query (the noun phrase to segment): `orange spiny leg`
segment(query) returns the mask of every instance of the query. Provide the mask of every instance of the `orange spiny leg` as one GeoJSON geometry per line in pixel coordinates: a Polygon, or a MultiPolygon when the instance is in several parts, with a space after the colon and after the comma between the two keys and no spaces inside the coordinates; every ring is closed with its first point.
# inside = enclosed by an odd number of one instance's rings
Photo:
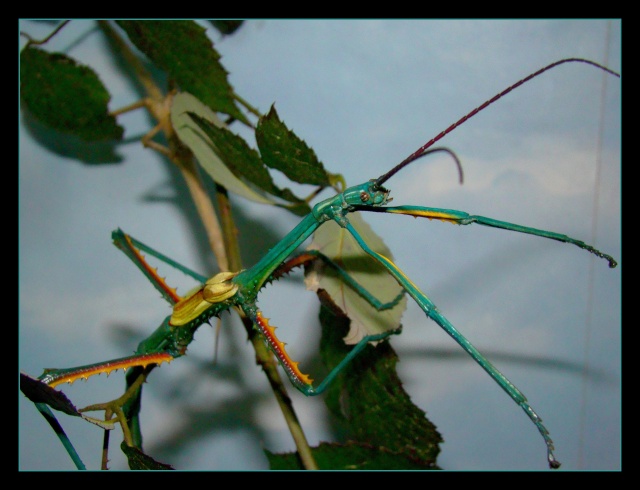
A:
{"type": "Polygon", "coordinates": [[[132,367],[145,367],[151,364],[160,364],[164,362],[169,362],[175,358],[167,352],[161,352],[157,353],[149,353],[135,356],[131,356],[113,360],[73,368],[61,369],[46,369],[44,373],[38,379],[52,387],[54,387],[62,383],[72,383],[78,379],[86,379],[94,375],[105,373],[108,375],[113,371],[119,369],[125,370],[132,367]]]}
{"type": "Polygon", "coordinates": [[[316,254],[307,252],[303,252],[296,255],[282,263],[273,273],[270,280],[277,279],[292,271],[294,268],[304,266],[318,258],[316,254]]]}
{"type": "Polygon", "coordinates": [[[323,393],[326,389],[343,369],[350,362],[364,349],[369,342],[377,342],[385,339],[391,335],[399,334],[401,330],[400,328],[375,335],[366,336],[362,339],[326,377],[317,387],[313,387],[313,381],[309,376],[302,373],[298,367],[298,362],[293,362],[285,350],[285,344],[278,339],[275,334],[275,328],[268,323],[268,319],[262,316],[261,312],[255,308],[242,308],[263,336],[267,344],[283,367],[293,385],[306,396],[314,396],[323,393]]]}
{"type": "Polygon", "coordinates": [[[153,268],[147,261],[143,253],[144,252],[150,255],[202,283],[206,283],[207,277],[201,275],[189,269],[134,238],[121,230],[122,229],[118,229],[112,232],[112,238],[115,245],[138,267],[161,294],[163,298],[173,305],[180,301],[183,298],[177,294],[176,289],[169,286],[164,279],[158,274],[157,269],[153,268]]]}
{"type": "Polygon", "coordinates": [[[313,380],[307,375],[302,373],[298,367],[298,362],[294,362],[285,350],[285,344],[278,339],[275,333],[275,328],[268,323],[268,319],[264,317],[261,312],[256,310],[252,311],[244,311],[253,322],[256,328],[259,330],[268,346],[285,370],[289,378],[294,385],[304,393],[307,393],[312,386],[313,380]]]}

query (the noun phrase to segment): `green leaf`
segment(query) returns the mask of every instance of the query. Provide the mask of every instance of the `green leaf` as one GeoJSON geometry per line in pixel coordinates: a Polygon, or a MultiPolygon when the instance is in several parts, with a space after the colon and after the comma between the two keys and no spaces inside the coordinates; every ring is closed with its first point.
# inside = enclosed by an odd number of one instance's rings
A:
{"type": "MultiPolygon", "coordinates": [[[[352,442],[342,444],[322,442],[318,447],[312,448],[314,458],[320,469],[335,470],[425,470],[424,464],[405,454],[395,453],[383,447],[374,447],[369,445],[352,442]]],[[[264,450],[272,470],[300,470],[304,469],[296,452],[279,454],[264,450]]]]}
{"type": "Polygon", "coordinates": [[[281,206],[299,215],[306,215],[311,209],[303,199],[297,197],[288,188],[280,189],[274,183],[267,168],[262,161],[257,151],[249,147],[245,140],[225,128],[213,111],[191,94],[181,93],[175,96],[171,111],[172,124],[182,142],[194,153],[203,168],[215,182],[244,197],[257,202],[281,206]],[[280,204],[263,193],[279,198],[293,204],[280,204]]]}
{"type": "Polygon", "coordinates": [[[110,95],[95,72],[89,67],[79,64],[71,58],[61,53],[50,53],[34,47],[26,47],[20,54],[20,95],[22,103],[33,115],[49,127],[62,132],[72,134],[86,141],[122,140],[124,129],[117,124],[115,117],[109,115],[108,106],[110,95]]]}
{"type": "Polygon", "coordinates": [[[301,139],[296,136],[279,118],[273,105],[268,113],[260,118],[256,131],[256,139],[262,159],[267,166],[281,171],[291,180],[299,183],[323,186],[331,186],[330,176],[326,171],[313,150],[301,139]]]}
{"type": "Polygon", "coordinates": [[[156,461],[151,457],[134,447],[130,447],[123,441],[121,444],[121,449],[126,456],[127,456],[130,469],[135,470],[173,470],[174,468],[170,465],[156,461]]]}
{"type": "MultiPolygon", "coordinates": [[[[376,447],[386,448],[394,453],[403,455],[427,469],[437,469],[436,460],[442,438],[436,428],[425,416],[425,412],[413,404],[396,373],[398,358],[389,341],[385,340],[374,346],[370,344],[347,366],[327,389],[325,402],[340,424],[349,433],[348,440],[376,447]]],[[[320,313],[322,332],[320,352],[327,369],[333,369],[347,354],[353,348],[345,344],[342,338],[348,329],[349,320],[322,305],[320,313]]]]}
{"type": "MultiPolygon", "coordinates": [[[[412,403],[396,373],[397,356],[387,339],[376,346],[368,345],[340,374],[329,387],[326,393],[325,402],[337,421],[339,431],[347,434],[342,443],[323,443],[311,450],[320,469],[333,470],[428,470],[439,469],[436,462],[442,438],[436,428],[425,416],[425,412],[412,403]]],[[[327,369],[331,370],[341,362],[352,347],[344,344],[343,337],[348,329],[349,319],[322,305],[320,313],[322,332],[320,352],[327,369]]],[[[272,469],[286,470],[303,469],[296,453],[275,454],[266,451],[272,469]]]]}
{"type": "Polygon", "coordinates": [[[213,144],[201,126],[195,122],[193,114],[206,121],[213,126],[223,126],[223,124],[212,110],[191,94],[184,92],[176,95],[173,100],[171,111],[171,121],[174,129],[179,138],[193,153],[202,167],[216,183],[220,184],[228,190],[250,200],[264,204],[276,204],[276,202],[264,195],[257,192],[251,188],[235,175],[224,163],[214,150],[213,144]]]}
{"type": "Polygon", "coordinates": [[[211,142],[214,150],[225,164],[235,175],[240,175],[257,187],[272,195],[291,202],[302,202],[288,189],[280,189],[274,183],[267,169],[263,163],[257,151],[249,147],[244,139],[223,127],[219,127],[196,115],[190,114],[194,121],[205,133],[211,142]]]}
{"type": "MultiPolygon", "coordinates": [[[[379,311],[338,276],[334,269],[317,260],[304,276],[307,289],[314,291],[323,290],[331,297],[333,302],[351,321],[349,333],[344,340],[349,345],[355,344],[368,335],[375,335],[398,328],[407,303],[406,295],[392,308],[379,311]]],[[[331,220],[318,228],[308,249],[320,251],[344,269],[364,288],[384,303],[390,303],[404,290],[385,268],[366,254],[347,230],[331,220]]],[[[349,215],[349,220],[368,245],[375,251],[393,260],[391,252],[381,239],[364,220],[358,211],[349,215]]]]}
{"type": "Polygon", "coordinates": [[[220,56],[214,48],[213,44],[206,34],[206,30],[193,21],[185,20],[161,20],[157,21],[143,20],[122,20],[117,22],[140,51],[147,55],[152,62],[167,72],[183,91],[190,92],[205,104],[215,111],[224,113],[249,125],[249,121],[235,104],[233,89],[227,79],[228,73],[219,61],[220,56]]]}

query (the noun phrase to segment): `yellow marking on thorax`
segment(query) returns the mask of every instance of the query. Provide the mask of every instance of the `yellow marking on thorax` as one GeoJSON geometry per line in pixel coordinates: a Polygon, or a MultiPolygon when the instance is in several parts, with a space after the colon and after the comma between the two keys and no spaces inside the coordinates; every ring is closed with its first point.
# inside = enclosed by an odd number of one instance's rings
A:
{"type": "Polygon", "coordinates": [[[173,326],[180,326],[185,325],[199,316],[211,306],[211,304],[203,299],[203,286],[196,291],[175,304],[173,310],[169,323],[173,326]]]}
{"type": "Polygon", "coordinates": [[[182,326],[196,319],[214,304],[219,303],[234,296],[238,290],[239,286],[231,282],[231,279],[239,273],[226,272],[222,272],[215,275],[207,281],[204,285],[193,290],[189,293],[185,297],[175,304],[170,320],[171,326],[182,326]]]}

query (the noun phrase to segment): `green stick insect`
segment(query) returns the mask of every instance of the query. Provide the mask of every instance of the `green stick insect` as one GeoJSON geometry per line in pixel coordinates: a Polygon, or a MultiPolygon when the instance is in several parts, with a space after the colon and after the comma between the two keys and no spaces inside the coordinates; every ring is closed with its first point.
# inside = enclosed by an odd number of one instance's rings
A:
{"type": "Polygon", "coordinates": [[[310,251],[298,256],[295,251],[325,222],[334,221],[354,238],[364,252],[388,271],[402,288],[402,294],[386,305],[376,299],[376,291],[367,291],[345,271],[318,252],[312,255],[332,265],[347,284],[378,310],[383,310],[396,304],[404,294],[409,295],[429,318],[435,322],[459,344],[491,377],[525,413],[538,430],[545,443],[548,463],[552,469],[561,466],[554,454],[554,444],[546,427],[523,393],[484,357],[446,317],[441,314],[436,306],[393,261],[372,249],[350,222],[349,213],[360,211],[400,214],[463,225],[475,224],[533,235],[577,246],[607,261],[610,268],[617,266],[615,259],[582,241],[562,234],[533,228],[455,210],[417,206],[387,206],[392,199],[384,184],[407,165],[433,152],[446,152],[456,160],[462,181],[462,171],[456,155],[447,148],[433,148],[434,144],[470,118],[514,89],[552,68],[567,62],[587,63],[614,75],[618,74],[599,64],[579,58],[569,58],[552,63],[517,82],[473,110],[433,138],[393,168],[376,179],[348,188],[342,192],[315,205],[310,213],[255,265],[242,271],[225,271],[208,278],[188,269],[118,229],[112,235],[114,242],[141,270],[173,307],[173,311],[149,337],[140,343],[134,355],[113,360],[74,368],[46,370],[38,379],[50,387],[122,368],[145,368],[167,362],[184,355],[199,326],[229,309],[238,308],[247,316],[278,360],[291,382],[299,391],[308,396],[321,394],[351,360],[355,358],[370,342],[383,340],[400,330],[394,329],[378,334],[364,336],[335,368],[317,386],[288,354],[269,323],[257,306],[258,293],[263,286],[284,270],[296,266],[301,257],[308,259],[310,251]],[[149,254],[194,278],[201,285],[183,297],[168,285],[147,262],[142,253],[149,254]]]}

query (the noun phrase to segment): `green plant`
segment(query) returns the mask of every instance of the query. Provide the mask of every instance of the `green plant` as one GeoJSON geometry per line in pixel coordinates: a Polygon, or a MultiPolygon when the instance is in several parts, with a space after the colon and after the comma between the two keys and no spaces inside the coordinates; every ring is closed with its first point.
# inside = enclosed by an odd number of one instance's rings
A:
{"type": "MultiPolygon", "coordinates": [[[[21,53],[21,94],[24,107],[38,119],[54,129],[90,142],[121,139],[124,132],[115,117],[128,111],[144,108],[158,121],[156,127],[141,139],[143,144],[162,153],[177,166],[185,179],[221,270],[242,270],[242,266],[230,211],[222,213],[223,225],[218,224],[212,202],[207,197],[205,189],[191,152],[177,136],[170,116],[175,89],[162,90],[125,40],[122,32],[161,69],[168,75],[168,85],[194,94],[212,110],[250,127],[254,127],[240,107],[255,115],[260,114],[233,91],[226,78],[226,72],[203,28],[192,21],[118,21],[114,24],[101,20],[100,26],[123,58],[131,65],[139,83],[145,87],[146,96],[141,102],[115,112],[108,112],[109,93],[91,69],[60,53],[49,53],[38,46],[44,42],[31,40],[21,53]],[[167,144],[158,143],[153,137],[162,132],[167,144]]],[[[242,192],[249,197],[269,202],[269,195],[279,199],[283,206],[298,214],[309,212],[307,201],[324,187],[331,185],[335,177],[325,172],[312,151],[282,124],[272,107],[271,113],[259,120],[261,125],[271,127],[258,133],[258,138],[269,138],[273,141],[264,145],[262,159],[239,138],[227,131],[225,138],[214,142],[227,166],[236,162],[235,175],[218,181],[216,196],[220,209],[229,209],[227,192],[223,185],[233,186],[240,176],[258,188],[258,193],[247,186],[242,192]],[[280,189],[273,183],[262,162],[274,165],[301,183],[320,186],[308,199],[298,198],[287,189],[280,189]],[[296,170],[298,162],[315,164],[302,173],[296,170]],[[291,161],[282,152],[297,156],[291,161]]],[[[337,469],[353,465],[367,467],[366,458],[361,463],[351,458],[352,451],[377,453],[383,448],[388,468],[415,467],[434,468],[439,435],[420,410],[415,407],[418,424],[424,425],[428,442],[415,446],[415,428],[395,447],[385,447],[378,441],[374,431],[347,446],[336,445],[327,467],[337,469]]],[[[255,347],[257,358],[267,375],[297,444],[301,467],[312,468],[317,467],[269,352],[258,338],[249,321],[244,321],[247,332],[255,347]]],[[[160,469],[165,465],[127,448],[130,466],[135,469],[148,467],[160,469]]],[[[94,418],[86,418],[104,427],[107,440],[117,413],[108,408],[102,424],[94,418]]],[[[125,446],[142,447],[142,439],[139,433],[135,443],[128,437],[125,446]]],[[[59,406],[58,394],[50,394],[53,400],[46,399],[50,405],[59,406]]],[[[120,421],[127,435],[133,422],[120,421]]],[[[272,466],[277,468],[283,464],[271,454],[272,466]]],[[[102,468],[107,468],[108,454],[105,450],[102,468]]],[[[399,407],[410,402],[398,399],[399,407]]],[[[24,384],[22,390],[35,396],[24,384]]]]}

